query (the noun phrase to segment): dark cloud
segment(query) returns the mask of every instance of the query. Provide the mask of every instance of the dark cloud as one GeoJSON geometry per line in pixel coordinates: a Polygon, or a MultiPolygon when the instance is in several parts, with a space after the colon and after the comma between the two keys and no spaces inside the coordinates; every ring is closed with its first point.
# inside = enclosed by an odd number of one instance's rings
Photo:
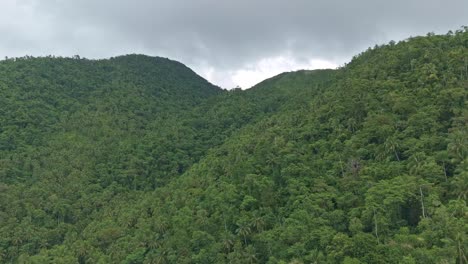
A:
{"type": "Polygon", "coordinates": [[[212,78],[227,85],[234,84],[232,80],[223,81],[239,71],[262,60],[286,56],[299,65],[313,59],[340,64],[367,47],[394,39],[399,40],[409,36],[432,32],[443,33],[467,23],[468,0],[398,0],[388,1],[370,0],[342,1],[332,0],[240,0],[234,1],[212,0],[99,0],[3,0],[0,4],[4,19],[0,19],[0,32],[3,41],[0,45],[0,55],[15,56],[27,54],[40,55],[50,54],[67,55],[79,54],[88,57],[107,57],[125,53],[142,53],[171,57],[205,72],[211,72],[212,78]]]}

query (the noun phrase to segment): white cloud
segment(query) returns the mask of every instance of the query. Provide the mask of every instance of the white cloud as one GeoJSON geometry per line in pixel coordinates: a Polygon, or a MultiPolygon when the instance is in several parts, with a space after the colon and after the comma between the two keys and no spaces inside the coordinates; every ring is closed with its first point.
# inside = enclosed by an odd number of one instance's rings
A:
{"type": "MultiPolygon", "coordinates": [[[[274,57],[261,59],[257,62],[245,65],[239,69],[232,71],[217,71],[211,67],[200,67],[198,72],[205,78],[211,82],[219,85],[224,88],[230,89],[239,86],[244,89],[250,88],[256,84],[266,79],[287,71],[293,71],[305,69],[311,70],[316,69],[336,68],[336,67],[343,62],[338,63],[321,59],[311,59],[303,61],[294,58],[290,55],[283,55],[274,57]]],[[[195,66],[194,68],[199,68],[195,66]]]]}

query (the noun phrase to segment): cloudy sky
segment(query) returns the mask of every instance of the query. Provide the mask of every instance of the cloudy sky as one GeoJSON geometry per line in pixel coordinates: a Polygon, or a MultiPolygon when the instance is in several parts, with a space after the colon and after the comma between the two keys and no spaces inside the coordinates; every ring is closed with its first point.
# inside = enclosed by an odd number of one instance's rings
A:
{"type": "Polygon", "coordinates": [[[132,53],[167,57],[183,62],[213,83],[225,88],[239,87],[248,88],[264,79],[285,71],[301,69],[333,68],[348,62],[352,56],[371,46],[430,32],[445,33],[449,30],[457,30],[463,25],[468,25],[468,0],[271,0],[66,0],[0,0],[0,58],[29,55],[38,56],[48,55],[67,56],[78,55],[89,58],[103,58],[132,53]]]}

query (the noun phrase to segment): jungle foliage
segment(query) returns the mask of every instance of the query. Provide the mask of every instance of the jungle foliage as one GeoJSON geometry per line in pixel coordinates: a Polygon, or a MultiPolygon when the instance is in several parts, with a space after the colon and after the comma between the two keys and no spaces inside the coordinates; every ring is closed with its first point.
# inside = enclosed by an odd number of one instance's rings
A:
{"type": "Polygon", "coordinates": [[[163,58],[129,55],[103,60],[91,60],[79,58],[31,57],[7,59],[0,62],[0,263],[355,263],[467,263],[468,229],[466,197],[468,188],[468,109],[466,104],[468,87],[468,28],[443,35],[430,34],[370,48],[339,69],[290,72],[267,80],[248,90],[223,90],[211,84],[180,63],[163,58]]]}

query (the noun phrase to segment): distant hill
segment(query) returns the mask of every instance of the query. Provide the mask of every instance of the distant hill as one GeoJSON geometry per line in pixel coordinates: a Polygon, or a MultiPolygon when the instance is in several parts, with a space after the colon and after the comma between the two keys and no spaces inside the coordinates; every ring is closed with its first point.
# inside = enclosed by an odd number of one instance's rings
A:
{"type": "Polygon", "coordinates": [[[5,263],[467,263],[467,196],[468,186],[467,147],[468,33],[466,29],[443,35],[430,34],[372,48],[354,57],[352,61],[340,69],[290,72],[269,79],[248,90],[226,91],[214,86],[180,63],[165,59],[133,54],[99,61],[76,58],[22,58],[0,61],[0,262],[5,263]]]}

